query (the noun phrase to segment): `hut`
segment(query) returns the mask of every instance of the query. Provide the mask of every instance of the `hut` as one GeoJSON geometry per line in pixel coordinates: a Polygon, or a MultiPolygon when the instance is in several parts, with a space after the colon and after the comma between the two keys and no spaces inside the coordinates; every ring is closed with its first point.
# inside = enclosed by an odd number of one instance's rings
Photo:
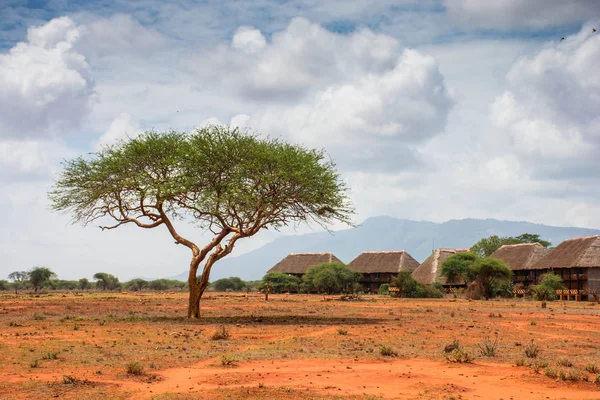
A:
{"type": "Polygon", "coordinates": [[[550,251],[538,243],[523,243],[517,244],[504,245],[490,255],[490,258],[495,258],[499,259],[509,266],[513,272],[512,278],[517,290],[515,294],[524,295],[527,287],[538,282],[541,276],[545,271],[540,270],[533,268],[535,264],[548,255],[550,251]]]}
{"type": "Polygon", "coordinates": [[[418,282],[422,284],[428,284],[439,283],[445,286],[462,286],[460,285],[451,285],[447,283],[447,278],[441,275],[441,270],[443,262],[450,257],[460,252],[466,252],[470,250],[467,248],[454,249],[448,248],[438,248],[416,269],[412,273],[413,278],[418,282]]]}
{"type": "Polygon", "coordinates": [[[295,276],[301,278],[309,268],[319,264],[333,262],[341,262],[336,256],[329,252],[324,252],[320,253],[291,253],[266,272],[279,272],[295,276]]]}
{"type": "Polygon", "coordinates": [[[404,250],[396,251],[364,252],[348,264],[348,268],[352,270],[363,274],[360,282],[365,292],[378,292],[380,286],[385,283],[391,283],[393,278],[402,270],[412,272],[419,266],[419,262],[417,261],[404,250]]]}
{"type": "Polygon", "coordinates": [[[563,242],[553,249],[549,251],[547,255],[530,267],[540,276],[545,273],[552,272],[562,277],[565,288],[560,295],[560,299],[575,300],[591,300],[593,294],[597,295],[600,294],[600,235],[594,235],[585,237],[570,239],[563,242]]]}

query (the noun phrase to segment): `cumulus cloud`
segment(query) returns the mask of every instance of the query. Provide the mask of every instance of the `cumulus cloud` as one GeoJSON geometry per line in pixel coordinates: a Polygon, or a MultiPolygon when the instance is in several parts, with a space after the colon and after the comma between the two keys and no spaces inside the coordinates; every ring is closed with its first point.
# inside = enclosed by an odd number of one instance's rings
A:
{"type": "Polygon", "coordinates": [[[138,122],[134,120],[130,114],[126,113],[122,113],[112,121],[108,129],[96,142],[95,147],[97,150],[107,146],[109,146],[117,143],[121,140],[136,137],[143,132],[138,122]]]}
{"type": "Polygon", "coordinates": [[[565,25],[576,22],[584,21],[593,18],[600,17],[600,8],[596,0],[573,0],[569,1],[559,0],[514,0],[492,1],[468,0],[443,0],[449,15],[466,27],[473,27],[487,29],[538,28],[545,28],[565,25]]]}
{"type": "MultiPolygon", "coordinates": [[[[244,74],[222,72],[230,79],[230,84],[263,103],[259,108],[246,110],[232,118],[232,125],[251,128],[312,146],[321,147],[326,146],[346,166],[353,168],[374,168],[398,167],[417,164],[418,155],[409,147],[443,132],[453,102],[434,58],[411,49],[400,49],[393,37],[378,35],[367,29],[361,29],[348,35],[336,34],[304,19],[295,19],[284,31],[274,34],[271,42],[250,53],[240,43],[240,30],[234,35],[232,48],[223,49],[212,62],[222,65],[245,66],[244,74]]],[[[252,37],[262,37],[259,31],[252,30],[252,37]]],[[[243,36],[251,31],[244,27],[243,36]]]]}
{"type": "Polygon", "coordinates": [[[597,110],[600,109],[600,79],[597,73],[597,66],[600,62],[600,35],[593,34],[591,25],[585,25],[579,33],[569,37],[564,42],[549,44],[533,56],[520,58],[511,68],[507,75],[508,89],[496,98],[491,109],[491,116],[496,125],[509,135],[516,151],[524,162],[531,164],[538,174],[543,176],[562,177],[566,175],[577,175],[591,167],[600,165],[597,155],[600,148],[600,117],[597,110]]]}
{"type": "Polygon", "coordinates": [[[266,46],[266,42],[265,38],[259,30],[253,27],[243,26],[238,28],[233,37],[232,42],[232,46],[236,49],[246,52],[250,53],[254,53],[262,49],[266,46]]]}
{"type": "Polygon", "coordinates": [[[94,95],[94,85],[89,66],[84,56],[75,50],[74,46],[81,37],[82,31],[69,17],[60,17],[52,20],[44,25],[28,28],[27,41],[18,43],[8,53],[0,54],[0,136],[12,138],[23,138],[46,137],[60,134],[77,126],[90,110],[94,95]]]}

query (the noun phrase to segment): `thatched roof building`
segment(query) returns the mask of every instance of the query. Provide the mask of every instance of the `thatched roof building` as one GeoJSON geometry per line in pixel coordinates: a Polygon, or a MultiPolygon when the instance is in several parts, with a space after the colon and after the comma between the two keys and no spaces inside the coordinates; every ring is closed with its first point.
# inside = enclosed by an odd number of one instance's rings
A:
{"type": "Polygon", "coordinates": [[[538,243],[522,243],[520,244],[516,244],[504,245],[490,255],[490,258],[495,258],[499,259],[509,266],[513,271],[524,270],[530,270],[533,266],[547,255],[550,251],[538,243]]]}
{"type": "Polygon", "coordinates": [[[566,240],[553,249],[549,251],[547,255],[530,267],[534,269],[593,268],[600,268],[600,235],[591,236],[571,239],[566,240]]]}
{"type": "Polygon", "coordinates": [[[466,248],[462,249],[438,248],[412,273],[413,278],[418,282],[422,284],[432,284],[437,282],[443,285],[447,285],[447,278],[441,275],[442,265],[445,260],[457,253],[470,251],[466,248]]]}
{"type": "Polygon", "coordinates": [[[404,250],[398,251],[364,252],[348,264],[349,269],[365,274],[386,273],[396,274],[402,270],[412,272],[419,266],[419,262],[417,261],[404,250]]]}
{"type": "Polygon", "coordinates": [[[341,262],[336,256],[328,252],[321,253],[291,253],[266,272],[280,272],[293,275],[303,275],[309,268],[319,264],[333,262],[341,262]]]}

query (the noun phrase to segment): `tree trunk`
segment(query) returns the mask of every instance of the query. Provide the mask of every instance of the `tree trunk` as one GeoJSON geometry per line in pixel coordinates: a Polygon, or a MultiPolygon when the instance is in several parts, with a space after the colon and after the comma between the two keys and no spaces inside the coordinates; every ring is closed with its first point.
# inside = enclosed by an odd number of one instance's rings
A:
{"type": "Polygon", "coordinates": [[[204,270],[199,282],[197,282],[196,273],[197,275],[198,266],[200,262],[197,258],[193,258],[190,267],[190,271],[188,277],[189,294],[188,315],[188,319],[200,319],[200,300],[204,292],[208,286],[208,279],[212,265],[205,266],[204,270]]]}

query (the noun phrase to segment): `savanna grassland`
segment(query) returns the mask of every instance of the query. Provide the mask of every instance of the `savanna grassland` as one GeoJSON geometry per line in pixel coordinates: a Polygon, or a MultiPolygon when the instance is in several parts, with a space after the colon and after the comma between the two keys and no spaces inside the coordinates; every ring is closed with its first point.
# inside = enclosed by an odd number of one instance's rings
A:
{"type": "Polygon", "coordinates": [[[342,301],[333,296],[301,295],[272,295],[267,303],[260,294],[208,294],[202,302],[202,320],[186,320],[187,293],[100,293],[79,294],[0,295],[0,399],[229,399],[271,398],[276,399],[372,399],[385,398],[418,399],[587,399],[600,398],[600,304],[551,301],[544,310],[538,302],[520,300],[472,301],[458,299],[414,300],[367,296],[360,301],[342,301]]]}

